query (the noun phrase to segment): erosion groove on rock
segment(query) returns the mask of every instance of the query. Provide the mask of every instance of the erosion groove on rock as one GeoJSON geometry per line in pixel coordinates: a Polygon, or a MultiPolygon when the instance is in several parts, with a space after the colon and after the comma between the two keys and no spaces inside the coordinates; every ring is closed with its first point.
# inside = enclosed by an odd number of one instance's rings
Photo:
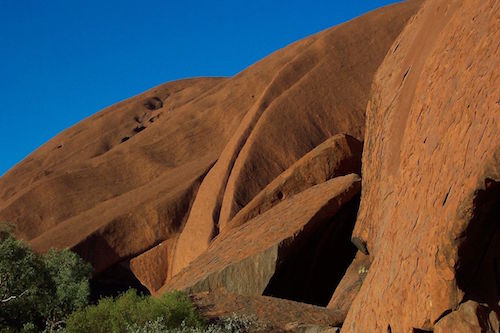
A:
{"type": "MultiPolygon", "coordinates": [[[[327,229],[329,224],[334,224],[339,229],[349,229],[350,220],[346,219],[351,213],[350,206],[342,216],[337,213],[352,200],[360,191],[360,179],[356,174],[338,177],[310,188],[288,199],[243,225],[221,236],[206,252],[196,259],[186,268],[172,278],[159,292],[176,289],[198,292],[224,288],[229,291],[249,295],[261,295],[269,284],[275,274],[279,274],[281,267],[292,261],[297,250],[313,241],[315,232],[327,229]],[[347,222],[347,227],[343,226],[347,222]]],[[[321,277],[305,274],[309,279],[299,279],[295,284],[313,291],[312,286],[320,285],[321,277]]],[[[321,244],[312,244],[311,250],[319,249],[321,244]]],[[[312,272],[319,267],[311,264],[312,272]]],[[[349,250],[345,249],[347,253],[345,256],[349,256],[349,250]]],[[[349,260],[342,257],[340,261],[349,260]]],[[[318,266],[327,264],[323,262],[318,266]]],[[[333,289],[327,293],[333,293],[333,289]]]]}

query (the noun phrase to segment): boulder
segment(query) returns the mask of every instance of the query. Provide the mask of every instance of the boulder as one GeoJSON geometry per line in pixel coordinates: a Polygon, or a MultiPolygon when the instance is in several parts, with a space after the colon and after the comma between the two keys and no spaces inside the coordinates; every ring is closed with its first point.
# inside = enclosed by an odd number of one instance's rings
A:
{"type": "Polygon", "coordinates": [[[336,332],[334,327],[340,324],[342,319],[338,315],[336,311],[308,304],[266,296],[251,296],[232,293],[220,289],[210,292],[197,293],[191,296],[194,304],[206,318],[213,320],[236,315],[241,318],[247,318],[255,320],[264,332],[336,332]]]}
{"type": "Polygon", "coordinates": [[[444,333],[448,332],[465,333],[475,332],[482,333],[496,333],[500,332],[499,321],[496,313],[486,306],[473,301],[468,301],[460,305],[461,306],[455,311],[453,311],[446,315],[436,323],[434,330],[435,333],[444,333]]]}

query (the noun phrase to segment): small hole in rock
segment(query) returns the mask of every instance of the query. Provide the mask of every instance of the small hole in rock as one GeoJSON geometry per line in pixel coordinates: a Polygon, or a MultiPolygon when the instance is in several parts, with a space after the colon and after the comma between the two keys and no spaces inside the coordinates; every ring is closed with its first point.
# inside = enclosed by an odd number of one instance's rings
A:
{"type": "Polygon", "coordinates": [[[277,198],[280,200],[282,200],[284,196],[283,192],[279,191],[277,194],[277,198]]]}
{"type": "Polygon", "coordinates": [[[406,71],[403,76],[402,82],[404,82],[410,71],[412,67],[411,65],[406,71]]]}
{"type": "Polygon", "coordinates": [[[139,125],[134,128],[134,132],[138,133],[144,130],[146,127],[142,125],[139,125]]]}
{"type": "Polygon", "coordinates": [[[163,107],[163,103],[162,100],[157,97],[152,97],[144,102],[144,106],[148,109],[152,111],[152,110],[156,110],[161,108],[163,107]]]}
{"type": "Polygon", "coordinates": [[[400,43],[398,43],[395,48],[393,52],[394,53],[397,51],[400,45],[400,43]]]}
{"type": "Polygon", "coordinates": [[[125,137],[121,139],[121,143],[125,142],[131,138],[127,136],[128,137],[125,137]]]}

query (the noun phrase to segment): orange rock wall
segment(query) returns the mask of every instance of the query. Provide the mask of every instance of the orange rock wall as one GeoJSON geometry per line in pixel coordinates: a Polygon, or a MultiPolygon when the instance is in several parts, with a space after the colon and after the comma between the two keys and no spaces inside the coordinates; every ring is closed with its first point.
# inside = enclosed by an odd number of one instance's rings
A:
{"type": "Polygon", "coordinates": [[[500,123],[500,1],[455,1],[427,1],[398,38],[377,73],[370,103],[367,110],[367,126],[362,169],[363,181],[361,206],[353,236],[365,241],[372,263],[363,285],[350,310],[343,328],[343,332],[387,332],[389,326],[393,332],[411,332],[412,328],[431,329],[436,321],[450,311],[456,310],[463,300],[464,292],[457,284],[457,271],[460,259],[458,250],[464,240],[464,232],[472,223],[475,199],[478,190],[485,189],[488,178],[500,180],[499,139],[500,123]]]}

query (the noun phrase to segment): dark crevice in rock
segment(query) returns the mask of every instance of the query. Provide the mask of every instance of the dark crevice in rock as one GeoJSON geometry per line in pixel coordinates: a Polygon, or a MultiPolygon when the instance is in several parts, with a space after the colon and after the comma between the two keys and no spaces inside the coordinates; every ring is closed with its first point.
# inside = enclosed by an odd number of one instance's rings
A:
{"type": "Polygon", "coordinates": [[[485,189],[477,190],[473,202],[473,214],[467,228],[461,236],[462,241],[458,249],[458,258],[456,266],[456,279],[458,287],[465,293],[463,301],[471,300],[479,303],[486,304],[500,317],[500,194],[500,182],[490,179],[485,179],[485,189]]]}
{"type": "Polygon", "coordinates": [[[91,296],[91,301],[94,302],[103,297],[115,297],[131,288],[135,289],[140,293],[146,295],[150,294],[147,288],[143,286],[130,270],[129,265],[129,260],[117,264],[109,268],[92,278],[90,282],[91,296]]]}
{"type": "Polygon", "coordinates": [[[446,194],[442,204],[443,207],[446,203],[448,198],[451,191],[451,186],[450,188],[446,194]]]}
{"type": "Polygon", "coordinates": [[[127,136],[121,139],[121,143],[123,143],[129,140],[131,138],[127,136]]]}
{"type": "Polygon", "coordinates": [[[304,232],[303,238],[295,240],[294,249],[286,249],[292,251],[283,257],[284,261],[279,263],[275,273],[264,291],[264,295],[287,299],[322,306],[326,306],[330,300],[335,290],[355,256],[357,250],[350,241],[359,206],[360,196],[358,195],[340,209],[335,216],[322,219],[310,232],[304,232]]]}
{"type": "Polygon", "coordinates": [[[439,316],[438,317],[434,322],[434,324],[435,324],[441,320],[443,318],[448,315],[452,312],[453,312],[453,309],[447,309],[439,316]]]}
{"type": "Polygon", "coordinates": [[[406,71],[404,74],[402,79],[402,83],[405,81],[412,67],[411,65],[406,71]]]}
{"type": "Polygon", "coordinates": [[[393,54],[397,51],[400,45],[399,41],[398,43],[395,47],[393,51],[393,54]]]}
{"type": "Polygon", "coordinates": [[[429,330],[417,328],[413,328],[412,331],[414,333],[432,333],[433,331],[434,330],[429,330]]]}
{"type": "Polygon", "coordinates": [[[138,125],[134,128],[134,132],[138,133],[146,129],[147,128],[143,125],[138,125]]]}
{"type": "Polygon", "coordinates": [[[354,246],[361,252],[366,255],[369,255],[369,251],[368,250],[366,241],[362,239],[357,237],[353,237],[351,241],[354,246]]]}
{"type": "Polygon", "coordinates": [[[283,192],[282,191],[278,191],[277,196],[278,200],[282,200],[284,196],[283,192]]]}
{"type": "Polygon", "coordinates": [[[151,111],[159,109],[163,107],[163,103],[161,99],[157,97],[153,97],[146,100],[143,105],[149,110],[151,110],[151,111]]]}

